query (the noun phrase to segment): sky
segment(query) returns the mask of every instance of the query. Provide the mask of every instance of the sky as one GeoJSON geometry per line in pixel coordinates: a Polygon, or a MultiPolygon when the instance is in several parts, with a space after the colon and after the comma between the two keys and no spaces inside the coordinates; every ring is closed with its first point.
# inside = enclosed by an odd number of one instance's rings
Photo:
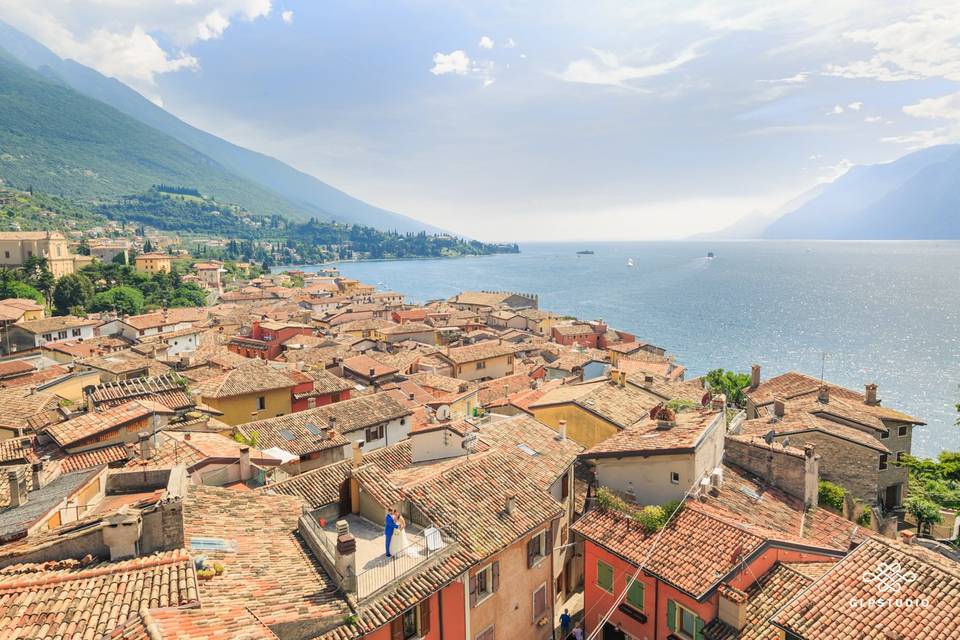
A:
{"type": "Polygon", "coordinates": [[[816,184],[834,179],[854,165],[890,161],[918,148],[960,140],[960,6],[953,2],[668,0],[663,2],[569,1],[565,0],[482,2],[401,0],[0,0],[1,18],[64,56],[121,80],[183,120],[236,143],[276,157],[366,201],[484,241],[669,239],[721,228],[752,212],[768,213],[816,184]]]}

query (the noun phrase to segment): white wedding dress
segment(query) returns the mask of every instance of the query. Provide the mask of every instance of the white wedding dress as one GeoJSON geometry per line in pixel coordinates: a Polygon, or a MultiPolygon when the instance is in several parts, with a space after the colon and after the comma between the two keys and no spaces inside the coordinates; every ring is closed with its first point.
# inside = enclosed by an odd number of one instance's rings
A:
{"type": "Polygon", "coordinates": [[[405,527],[401,528],[398,527],[391,541],[391,555],[398,557],[405,554],[409,557],[419,557],[417,550],[411,547],[408,538],[406,534],[405,527]]]}

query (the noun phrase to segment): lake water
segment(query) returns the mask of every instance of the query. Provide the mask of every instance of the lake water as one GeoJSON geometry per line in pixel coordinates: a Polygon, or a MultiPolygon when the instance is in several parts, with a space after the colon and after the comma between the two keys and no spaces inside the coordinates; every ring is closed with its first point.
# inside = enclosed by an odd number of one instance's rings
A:
{"type": "Polygon", "coordinates": [[[521,245],[522,254],[478,258],[350,263],[337,265],[344,275],[406,293],[414,302],[447,297],[467,288],[539,293],[541,308],[586,319],[600,318],[649,342],[663,346],[688,368],[688,378],[718,367],[748,372],[752,363],[762,364],[764,378],[793,369],[818,376],[823,362],[826,379],[861,391],[865,382],[877,382],[883,403],[923,418],[929,425],[915,431],[913,452],[930,457],[944,448],[960,449],[960,427],[953,426],[960,397],[960,242],[721,242],[539,244],[521,245]],[[594,249],[595,255],[576,255],[579,249],[594,249]],[[707,251],[715,251],[715,259],[706,259],[707,251]]]}

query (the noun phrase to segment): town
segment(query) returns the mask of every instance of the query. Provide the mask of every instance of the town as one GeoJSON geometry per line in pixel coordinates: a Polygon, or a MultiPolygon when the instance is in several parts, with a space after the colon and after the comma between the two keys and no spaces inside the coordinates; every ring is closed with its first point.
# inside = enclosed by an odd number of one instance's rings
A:
{"type": "Polygon", "coordinates": [[[960,572],[957,513],[933,501],[911,475],[911,441],[925,420],[884,403],[876,380],[848,390],[812,372],[719,372],[695,378],[663,346],[594,318],[576,319],[542,309],[536,292],[470,291],[421,304],[326,268],[271,273],[257,265],[99,237],[79,246],[60,232],[0,233],[0,264],[6,271],[0,313],[0,638],[220,638],[300,640],[507,640],[522,639],[683,640],[960,637],[960,572]]]}

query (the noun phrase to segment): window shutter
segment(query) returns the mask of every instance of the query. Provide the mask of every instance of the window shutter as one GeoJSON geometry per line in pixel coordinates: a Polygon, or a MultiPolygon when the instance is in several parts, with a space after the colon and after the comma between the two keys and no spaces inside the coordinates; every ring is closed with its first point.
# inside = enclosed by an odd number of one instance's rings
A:
{"type": "Polygon", "coordinates": [[[476,575],[474,575],[469,577],[470,597],[470,604],[471,608],[476,607],[478,598],[478,580],[476,575]]]}
{"type": "Polygon", "coordinates": [[[420,628],[420,635],[424,637],[430,633],[431,623],[430,614],[431,616],[430,602],[429,598],[419,604],[420,628]]]}
{"type": "Polygon", "coordinates": [[[391,640],[404,640],[403,618],[402,613],[400,616],[391,621],[391,640]]]}
{"type": "Polygon", "coordinates": [[[528,569],[533,567],[536,551],[536,545],[537,539],[533,538],[528,541],[527,546],[527,553],[528,569]]]}
{"type": "Polygon", "coordinates": [[[546,545],[545,554],[548,555],[552,552],[556,543],[560,520],[558,519],[551,522],[551,528],[549,537],[546,545]]]}
{"type": "Polygon", "coordinates": [[[495,561],[492,565],[491,571],[492,577],[492,592],[494,593],[498,591],[499,589],[500,580],[499,561],[495,561]]]}
{"type": "Polygon", "coordinates": [[[570,491],[569,490],[569,482],[570,480],[569,471],[563,476],[562,487],[562,499],[566,499],[569,495],[570,491]]]}
{"type": "Polygon", "coordinates": [[[703,620],[696,616],[695,623],[695,640],[703,640],[702,629],[703,631],[704,624],[703,620]]]}
{"type": "Polygon", "coordinates": [[[676,603],[672,600],[668,599],[667,604],[667,625],[670,631],[676,631],[676,603]]]}

